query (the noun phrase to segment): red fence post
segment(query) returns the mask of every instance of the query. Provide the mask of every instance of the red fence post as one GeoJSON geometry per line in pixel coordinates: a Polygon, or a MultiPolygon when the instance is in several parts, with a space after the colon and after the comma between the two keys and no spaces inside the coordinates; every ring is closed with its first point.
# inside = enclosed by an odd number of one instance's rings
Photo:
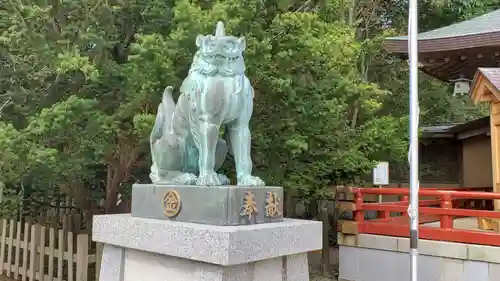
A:
{"type": "MultiPolygon", "coordinates": [[[[377,218],[380,219],[386,219],[390,218],[390,211],[377,211],[377,218]]],[[[382,200],[381,202],[380,200],[379,203],[383,204],[382,200]]]]}
{"type": "Polygon", "coordinates": [[[388,211],[378,211],[377,214],[377,218],[380,219],[385,219],[390,218],[390,212],[388,211]]]}
{"type": "Polygon", "coordinates": [[[364,212],[362,208],[363,208],[363,197],[361,189],[356,189],[355,194],[355,199],[356,209],[354,212],[354,217],[355,221],[359,223],[359,225],[363,224],[364,222],[364,212]]]}
{"type": "MultiPolygon", "coordinates": [[[[451,216],[447,215],[441,215],[440,220],[440,227],[446,229],[452,229],[453,227],[453,219],[451,216]]],[[[441,208],[446,209],[451,209],[452,207],[452,201],[451,194],[447,192],[448,193],[444,193],[441,197],[441,208]]]]}
{"type": "MultiPolygon", "coordinates": [[[[406,195],[401,198],[401,202],[404,202],[409,203],[409,196],[406,195]]],[[[408,213],[407,212],[403,212],[402,215],[404,217],[408,217],[408,213]]]]}

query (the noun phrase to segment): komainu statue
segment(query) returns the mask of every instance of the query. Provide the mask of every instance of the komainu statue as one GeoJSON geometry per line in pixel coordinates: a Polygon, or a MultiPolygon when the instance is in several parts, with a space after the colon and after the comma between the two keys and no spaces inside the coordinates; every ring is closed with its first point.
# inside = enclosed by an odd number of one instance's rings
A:
{"type": "Polygon", "coordinates": [[[229,179],[224,175],[216,173],[225,160],[228,152],[234,155],[237,175],[237,185],[246,186],[263,186],[264,182],[256,176],[252,176],[251,141],[249,122],[252,114],[254,93],[250,82],[246,75],[243,55],[246,45],[245,37],[225,36],[224,24],[218,21],[215,35],[199,35],[196,39],[197,50],[187,77],[181,85],[179,98],[176,105],[172,97],[173,88],[169,86],[165,89],[150,138],[151,151],[153,161],[150,177],[153,183],[165,183],[189,185],[205,185],[212,186],[229,184],[229,179]],[[221,128],[224,128],[224,139],[220,138],[221,128]]]}

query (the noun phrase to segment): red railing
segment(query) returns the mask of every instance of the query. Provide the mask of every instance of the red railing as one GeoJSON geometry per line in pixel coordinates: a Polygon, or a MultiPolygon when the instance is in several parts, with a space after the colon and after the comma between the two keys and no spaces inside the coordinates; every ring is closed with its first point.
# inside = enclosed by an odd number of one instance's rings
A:
{"type": "MultiPolygon", "coordinates": [[[[426,189],[419,190],[419,196],[434,197],[434,199],[419,200],[419,210],[420,224],[439,221],[440,227],[420,225],[419,232],[420,238],[425,239],[500,246],[500,233],[469,229],[454,229],[454,218],[472,217],[500,219],[500,211],[495,211],[457,208],[454,202],[462,200],[500,200],[500,193],[472,191],[465,191],[453,189],[426,189]]],[[[357,188],[353,190],[355,197],[353,214],[358,233],[363,233],[407,237],[409,236],[409,219],[407,213],[409,193],[409,188],[357,188]],[[366,203],[362,201],[365,194],[400,196],[400,202],[366,203]],[[377,212],[377,219],[365,220],[365,213],[369,210],[377,212]],[[396,217],[391,216],[391,212],[402,213],[402,216],[396,217]]]]}

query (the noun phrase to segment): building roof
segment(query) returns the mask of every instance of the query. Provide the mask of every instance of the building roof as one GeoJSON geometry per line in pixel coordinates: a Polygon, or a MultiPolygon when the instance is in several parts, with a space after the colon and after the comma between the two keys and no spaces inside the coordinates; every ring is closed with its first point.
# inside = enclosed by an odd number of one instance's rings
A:
{"type": "Polygon", "coordinates": [[[488,116],[467,122],[462,123],[454,126],[450,129],[450,132],[457,134],[458,133],[462,133],[466,131],[472,130],[479,129],[486,127],[489,129],[490,123],[490,118],[491,117],[488,116]]]}
{"type": "Polygon", "coordinates": [[[469,93],[471,100],[476,104],[482,101],[500,101],[500,68],[478,68],[471,86],[469,93]]]}
{"type": "MultiPolygon", "coordinates": [[[[432,76],[444,81],[452,81],[460,78],[473,79],[475,72],[478,67],[495,67],[500,65],[500,9],[472,19],[433,30],[418,34],[419,61],[421,70],[432,76]]],[[[387,51],[403,59],[409,58],[407,53],[408,47],[408,36],[398,36],[385,39],[385,44],[387,51]]]]}
{"type": "Polygon", "coordinates": [[[459,124],[445,124],[443,125],[430,126],[422,127],[420,128],[422,132],[427,133],[449,133],[452,128],[459,124]]]}
{"type": "Polygon", "coordinates": [[[448,139],[463,139],[483,134],[488,134],[490,125],[490,120],[489,116],[488,116],[471,121],[460,123],[443,124],[434,126],[421,127],[420,129],[422,132],[422,138],[427,139],[443,138],[448,139]]]}
{"type": "MultiPolygon", "coordinates": [[[[477,17],[472,19],[418,34],[419,48],[419,52],[427,52],[446,51],[487,46],[500,45],[500,9],[477,17]]],[[[407,53],[407,36],[388,37],[386,40],[387,49],[392,53],[407,53]]]]}
{"type": "Polygon", "coordinates": [[[478,68],[478,72],[482,72],[483,75],[488,79],[490,83],[498,89],[500,89],[500,68],[478,68]]]}

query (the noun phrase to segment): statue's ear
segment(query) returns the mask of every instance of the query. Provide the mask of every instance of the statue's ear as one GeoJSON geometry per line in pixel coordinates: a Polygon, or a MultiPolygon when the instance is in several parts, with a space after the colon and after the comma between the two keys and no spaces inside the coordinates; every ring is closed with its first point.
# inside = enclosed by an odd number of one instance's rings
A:
{"type": "Polygon", "coordinates": [[[245,51],[246,47],[246,41],[245,37],[241,36],[243,37],[238,38],[238,42],[239,48],[241,51],[245,51]]]}
{"type": "Polygon", "coordinates": [[[201,46],[205,38],[206,37],[202,35],[198,35],[196,38],[196,46],[199,47],[201,46]]]}

